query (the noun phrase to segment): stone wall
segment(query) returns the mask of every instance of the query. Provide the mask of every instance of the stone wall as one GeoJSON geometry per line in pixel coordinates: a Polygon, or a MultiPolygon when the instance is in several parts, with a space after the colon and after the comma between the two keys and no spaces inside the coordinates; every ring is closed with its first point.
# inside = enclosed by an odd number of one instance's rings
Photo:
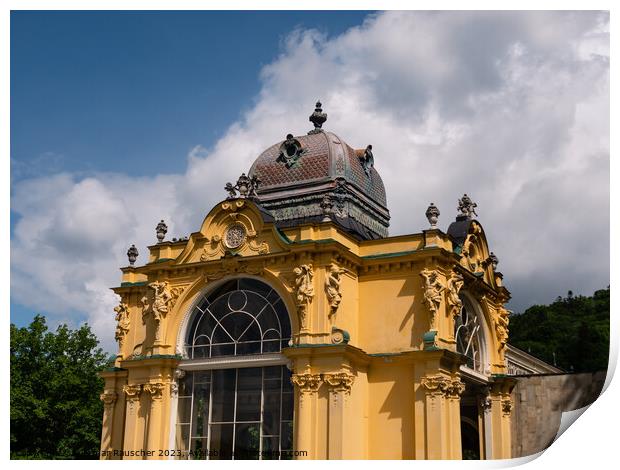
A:
{"type": "Polygon", "coordinates": [[[594,402],[601,392],[606,376],[606,371],[594,373],[566,374],[532,375],[514,376],[518,381],[512,393],[514,404],[512,418],[512,454],[513,458],[535,454],[545,449],[553,442],[559,428],[562,412],[579,409],[594,402]]]}

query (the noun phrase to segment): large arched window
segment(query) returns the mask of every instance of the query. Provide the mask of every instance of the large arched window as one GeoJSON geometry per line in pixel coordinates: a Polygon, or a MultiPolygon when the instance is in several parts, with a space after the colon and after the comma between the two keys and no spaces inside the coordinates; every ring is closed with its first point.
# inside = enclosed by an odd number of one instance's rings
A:
{"type": "Polygon", "coordinates": [[[185,338],[185,351],[187,359],[180,367],[185,370],[185,375],[179,382],[176,437],[176,446],[190,459],[267,459],[290,458],[292,449],[293,389],[285,359],[279,352],[287,346],[291,336],[291,326],[284,300],[267,284],[255,278],[240,278],[227,281],[203,296],[196,302],[190,317],[185,338]]]}
{"type": "Polygon", "coordinates": [[[455,333],[456,347],[458,352],[466,356],[467,359],[466,366],[471,369],[480,373],[484,373],[485,367],[484,333],[482,327],[482,322],[474,307],[473,303],[465,296],[461,294],[462,308],[455,320],[455,333]]]}

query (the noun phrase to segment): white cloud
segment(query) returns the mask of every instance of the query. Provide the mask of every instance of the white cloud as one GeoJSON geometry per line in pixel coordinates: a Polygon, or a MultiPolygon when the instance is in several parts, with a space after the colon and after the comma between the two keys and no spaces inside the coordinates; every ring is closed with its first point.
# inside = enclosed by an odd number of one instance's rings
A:
{"type": "Polygon", "coordinates": [[[154,242],[154,225],[163,217],[171,227],[170,237],[195,231],[212,205],[224,197],[223,185],[248,169],[260,152],[289,133],[301,134],[309,130],[308,116],[316,99],[321,98],[329,118],[325,126],[359,149],[372,142],[377,167],[386,185],[392,219],[391,234],[417,232],[428,225],[423,213],[431,200],[443,211],[439,222],[445,229],[456,213],[456,201],[465,191],[478,201],[480,217],[514,298],[513,307],[518,310],[534,302],[548,302],[569,289],[586,294],[609,283],[609,15],[593,12],[462,12],[391,12],[369,17],[364,24],[332,39],[313,31],[293,31],[279,56],[261,72],[262,88],[255,104],[210,150],[198,147],[189,154],[184,174],[135,179],[122,174],[103,174],[83,179],[67,173],[23,181],[13,187],[13,209],[21,215],[12,244],[12,295],[21,304],[60,316],[69,311],[87,312],[97,334],[112,348],[114,296],[107,287],[119,284],[118,266],[125,265],[127,245],[136,242],[145,261],[147,244],[154,242]]]}

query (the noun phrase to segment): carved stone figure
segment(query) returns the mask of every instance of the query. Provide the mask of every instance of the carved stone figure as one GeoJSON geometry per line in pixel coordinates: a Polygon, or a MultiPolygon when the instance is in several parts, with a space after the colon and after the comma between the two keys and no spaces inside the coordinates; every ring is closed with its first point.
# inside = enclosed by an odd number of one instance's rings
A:
{"type": "Polygon", "coordinates": [[[442,293],[444,288],[439,279],[439,274],[435,271],[425,268],[420,274],[424,280],[423,286],[424,292],[424,301],[428,308],[430,313],[430,331],[437,330],[436,323],[436,316],[441,304],[442,293]]]}
{"type": "Polygon", "coordinates": [[[153,291],[151,296],[147,295],[141,299],[143,306],[142,313],[143,323],[146,323],[146,318],[149,314],[152,315],[156,327],[155,332],[155,339],[159,341],[160,325],[161,321],[173,307],[175,301],[183,290],[183,288],[177,287],[170,289],[168,281],[154,281],[147,286],[153,291]]]}
{"type": "Polygon", "coordinates": [[[115,313],[116,311],[115,319],[117,323],[115,334],[115,339],[119,344],[119,348],[121,348],[125,337],[129,330],[130,324],[129,309],[126,304],[121,302],[119,305],[114,308],[115,313]]]}
{"type": "Polygon", "coordinates": [[[371,175],[371,170],[374,165],[374,158],[372,150],[372,145],[368,145],[365,150],[363,155],[359,157],[363,168],[365,173],[369,178],[371,175]]]}
{"type": "Polygon", "coordinates": [[[509,318],[510,312],[502,306],[499,310],[497,315],[495,319],[495,326],[496,334],[499,345],[500,350],[506,346],[508,339],[508,332],[509,318]]]}
{"type": "Polygon", "coordinates": [[[308,307],[314,295],[313,282],[313,271],[312,264],[308,264],[306,265],[302,265],[294,269],[295,281],[295,291],[298,310],[300,318],[301,329],[306,329],[306,316],[308,307]]]}
{"type": "Polygon", "coordinates": [[[464,283],[463,277],[459,274],[454,271],[448,279],[447,284],[447,290],[446,297],[447,301],[448,311],[452,318],[456,318],[459,314],[462,307],[462,302],[459,296],[459,293],[464,283]]]}
{"type": "Polygon", "coordinates": [[[342,296],[340,290],[341,282],[340,275],[345,272],[345,270],[332,263],[328,269],[325,281],[325,289],[330,307],[330,316],[335,314],[342,299],[342,296]]]}
{"type": "Polygon", "coordinates": [[[466,193],[462,198],[458,200],[458,205],[457,209],[462,213],[460,214],[467,216],[467,218],[474,218],[471,216],[477,216],[475,209],[477,206],[466,193]]]}
{"type": "Polygon", "coordinates": [[[229,193],[228,199],[243,198],[252,199],[257,198],[257,190],[260,184],[260,180],[257,176],[249,177],[242,173],[234,186],[229,182],[226,184],[224,189],[229,193]]]}

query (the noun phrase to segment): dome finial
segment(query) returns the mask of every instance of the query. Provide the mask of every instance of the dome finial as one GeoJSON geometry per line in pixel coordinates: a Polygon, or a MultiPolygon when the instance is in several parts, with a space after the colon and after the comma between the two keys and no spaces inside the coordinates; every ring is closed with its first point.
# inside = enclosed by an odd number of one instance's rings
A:
{"type": "Polygon", "coordinates": [[[320,100],[316,102],[316,106],[314,112],[310,116],[308,120],[314,124],[314,129],[308,132],[308,134],[314,134],[318,133],[323,132],[322,127],[323,123],[327,120],[327,114],[323,113],[322,106],[320,100]]]}

